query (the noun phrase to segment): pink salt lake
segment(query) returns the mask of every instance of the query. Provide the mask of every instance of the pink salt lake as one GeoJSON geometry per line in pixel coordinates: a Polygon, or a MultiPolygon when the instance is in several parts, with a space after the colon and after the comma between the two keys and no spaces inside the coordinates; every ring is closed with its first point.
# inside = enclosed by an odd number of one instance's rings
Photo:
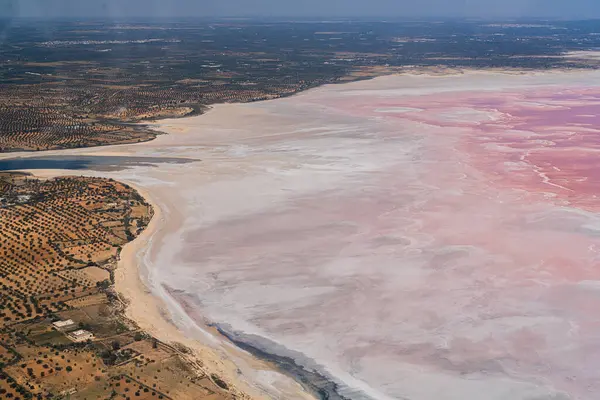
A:
{"type": "Polygon", "coordinates": [[[320,88],[290,98],[252,104],[219,106],[202,117],[165,121],[160,128],[170,133],[152,142],[122,148],[134,155],[201,158],[201,163],[152,168],[139,166],[118,175],[152,191],[174,221],[153,244],[146,258],[149,280],[157,294],[184,301],[199,323],[213,322],[266,350],[291,357],[339,384],[339,392],[349,398],[432,400],[488,400],[600,399],[600,82],[600,72],[584,72],[512,75],[480,72],[447,77],[401,76],[320,88]]]}

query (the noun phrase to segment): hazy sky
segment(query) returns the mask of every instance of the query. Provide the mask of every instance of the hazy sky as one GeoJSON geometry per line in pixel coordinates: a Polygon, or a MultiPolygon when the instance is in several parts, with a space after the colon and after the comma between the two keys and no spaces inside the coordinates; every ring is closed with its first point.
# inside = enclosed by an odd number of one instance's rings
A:
{"type": "Polygon", "coordinates": [[[527,17],[531,16],[567,18],[600,18],[600,0],[0,0],[0,16],[34,16],[38,17],[83,16],[114,17],[155,16],[173,17],[180,16],[290,16],[300,17],[313,16],[377,16],[392,17],[413,16],[504,17],[527,17]]]}

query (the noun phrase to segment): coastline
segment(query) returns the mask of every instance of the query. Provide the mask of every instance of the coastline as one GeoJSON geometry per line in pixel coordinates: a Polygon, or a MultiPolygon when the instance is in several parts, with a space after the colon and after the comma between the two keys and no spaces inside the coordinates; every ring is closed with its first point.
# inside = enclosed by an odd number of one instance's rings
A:
{"type": "MultiPolygon", "coordinates": [[[[191,353],[184,351],[178,352],[192,367],[209,377],[214,372],[227,382],[230,392],[242,399],[251,400],[280,398],[304,400],[327,399],[348,399],[338,392],[338,384],[317,372],[306,370],[291,358],[270,353],[238,338],[215,325],[199,325],[200,316],[191,317],[177,298],[163,288],[154,288],[148,281],[143,259],[153,240],[160,241],[166,224],[164,208],[149,190],[130,180],[118,177],[104,171],[85,169],[78,170],[60,169],[26,169],[17,171],[29,173],[38,178],[46,179],[62,176],[84,175],[115,179],[134,188],[152,208],[154,213],[148,225],[135,239],[122,246],[115,275],[114,287],[125,306],[125,316],[146,332],[160,341],[170,345],[181,345],[191,353]],[[283,382],[279,377],[277,386],[261,385],[256,381],[243,376],[239,364],[240,360],[257,371],[279,374],[290,382],[283,382]],[[186,317],[187,332],[173,320],[173,312],[186,317]],[[204,340],[217,344],[221,349],[205,344],[204,340]],[[199,339],[196,335],[200,330],[205,336],[199,339]],[[161,290],[162,294],[153,293],[153,289],[161,290]]],[[[166,122],[176,121],[185,125],[184,121],[205,117],[217,108],[246,103],[224,104],[209,105],[202,114],[194,114],[137,123],[148,128],[156,133],[152,139],[141,142],[104,145],[88,147],[34,151],[21,151],[0,153],[0,159],[69,155],[126,156],[133,154],[129,150],[139,146],[149,145],[177,134],[161,130],[166,122]]],[[[300,96],[329,87],[337,87],[400,75],[422,75],[413,71],[406,73],[393,72],[348,82],[335,82],[313,87],[274,99],[265,100],[260,103],[274,102],[300,96]]],[[[449,75],[464,74],[463,70],[450,70],[438,75],[449,75]]],[[[173,128],[180,133],[188,133],[190,128],[173,128]]],[[[176,223],[170,214],[169,223],[176,223]]]]}
{"type": "MultiPolygon", "coordinates": [[[[148,225],[135,239],[123,245],[115,272],[114,287],[121,301],[125,304],[124,313],[125,317],[131,320],[143,331],[160,341],[168,345],[180,355],[190,367],[214,381],[213,373],[228,384],[227,391],[239,399],[256,400],[279,398],[305,400],[315,400],[317,397],[308,392],[318,393],[318,389],[309,385],[307,389],[298,379],[300,375],[291,372],[280,365],[276,356],[271,357],[265,352],[263,357],[253,352],[250,346],[245,348],[213,326],[199,326],[197,320],[191,318],[181,304],[169,291],[162,288],[163,296],[153,293],[151,284],[147,280],[143,259],[153,240],[159,240],[166,221],[164,209],[149,191],[135,183],[125,179],[118,180],[128,185],[137,191],[152,208],[153,215],[148,225]],[[257,382],[243,375],[240,363],[255,370],[257,373],[280,374],[288,379],[276,387],[260,386],[257,382]],[[172,320],[173,313],[168,307],[177,308],[177,316],[186,316],[186,330],[178,325],[172,320]],[[198,331],[204,334],[202,338],[197,337],[198,331]],[[167,299],[172,299],[171,303],[167,305],[167,299]]],[[[37,178],[49,179],[61,176],[75,176],[74,172],[87,176],[108,177],[96,171],[82,170],[30,169],[14,171],[28,173],[37,178]]],[[[177,217],[169,218],[170,223],[176,223],[177,217]]]]}
{"type": "MultiPolygon", "coordinates": [[[[155,214],[151,222],[138,238],[124,246],[116,275],[116,289],[132,300],[127,309],[127,315],[143,328],[164,342],[177,342],[193,349],[199,359],[208,364],[207,370],[217,371],[241,393],[246,393],[253,398],[264,398],[269,396],[264,391],[249,384],[247,378],[238,374],[235,362],[227,358],[225,354],[202,344],[202,339],[186,334],[186,330],[176,326],[169,316],[167,309],[171,307],[178,307],[176,317],[187,316],[186,324],[194,324],[195,329],[209,334],[218,341],[223,333],[197,322],[203,321],[202,316],[188,314],[180,305],[168,304],[170,299],[177,300],[174,296],[159,295],[150,291],[152,285],[144,282],[144,267],[143,258],[152,246],[152,241],[161,241],[169,224],[179,224],[182,216],[164,213],[171,211],[160,202],[150,189],[145,188],[127,178],[117,178],[114,173],[109,176],[134,187],[154,208],[155,214]]],[[[150,151],[174,145],[200,146],[198,136],[204,135],[189,135],[192,131],[203,132],[204,118],[214,122],[217,117],[210,112],[189,123],[181,122],[177,124],[170,123],[170,133],[152,141],[133,146],[124,145],[123,152],[118,152],[117,147],[97,152],[98,155],[107,155],[115,150],[117,154],[125,154],[138,155],[134,150],[141,146],[142,150],[150,151]]],[[[244,357],[245,362],[256,363],[257,369],[272,370],[274,365],[259,359],[264,358],[278,364],[278,360],[267,353],[253,352],[252,348],[244,348],[245,343],[241,342],[237,343],[234,336],[228,338],[244,350],[240,350],[227,344],[227,351],[233,352],[234,357],[244,357]],[[251,357],[248,353],[257,355],[258,359],[251,357]]],[[[103,173],[95,171],[61,171],[61,174],[81,173],[96,176],[107,176],[103,173]]],[[[207,132],[207,147],[215,145],[218,132],[207,132]]],[[[236,142],[226,135],[222,141],[228,145],[236,142]]],[[[91,153],[92,149],[80,149],[72,153],[91,153]]],[[[256,140],[268,140],[268,133],[256,140]]],[[[222,117],[225,106],[216,113],[222,117]]],[[[471,89],[470,83],[465,83],[466,91],[471,89]]],[[[157,129],[162,129],[164,122],[157,124],[157,129]]],[[[177,206],[184,204],[177,202],[167,204],[177,206]]],[[[29,171],[39,176],[40,170],[29,171]]],[[[547,84],[546,79],[541,79],[540,84],[547,84]]],[[[157,188],[157,195],[162,196],[161,190],[157,188]]],[[[225,157],[226,153],[219,153],[219,157],[225,157]]],[[[505,81],[500,81],[498,86],[503,86],[505,81]]],[[[545,78],[551,74],[539,74],[545,78]]],[[[356,84],[353,88],[359,88],[361,84],[356,84]]],[[[207,166],[206,172],[213,170],[207,166]]],[[[280,398],[292,398],[287,395],[280,398]]],[[[179,183],[186,182],[174,180],[179,183]]],[[[33,153],[28,154],[35,157],[33,153]]]]}
{"type": "MultiPolygon", "coordinates": [[[[171,322],[167,321],[163,305],[142,280],[143,266],[140,262],[139,254],[147,249],[155,235],[160,231],[160,226],[165,223],[162,209],[147,191],[127,181],[152,207],[154,214],[149,224],[137,238],[125,245],[121,251],[117,269],[115,273],[115,289],[126,303],[125,316],[133,321],[143,330],[160,340],[169,343],[178,342],[198,352],[197,356],[208,362],[216,364],[217,360],[212,357],[208,358],[204,348],[199,348],[181,333],[171,322]]],[[[210,371],[201,371],[207,373],[210,377],[210,371]]],[[[223,373],[223,368],[218,372],[223,373]]]]}
{"type": "MultiPolygon", "coordinates": [[[[142,258],[143,253],[149,250],[152,241],[160,238],[161,225],[166,223],[163,209],[148,191],[130,182],[125,182],[137,191],[152,207],[154,211],[153,217],[144,231],[134,240],[123,246],[115,275],[115,288],[120,296],[124,296],[127,303],[124,315],[132,320],[143,330],[160,340],[169,344],[180,344],[191,350],[192,354],[181,353],[191,364],[209,377],[214,373],[227,382],[229,387],[229,391],[242,398],[251,399],[266,399],[271,397],[263,391],[259,390],[241,377],[238,365],[232,361],[232,357],[246,362],[258,369],[273,370],[274,366],[240,348],[228,346],[228,355],[223,351],[219,353],[214,349],[187,335],[170,320],[168,308],[164,299],[152,293],[148,283],[144,282],[142,276],[144,269],[142,258]]],[[[308,393],[300,391],[293,397],[307,399],[314,399],[308,393]]],[[[206,332],[205,328],[196,326],[196,328],[210,334],[217,340],[223,340],[217,336],[218,332],[206,332]]],[[[285,395],[294,396],[293,392],[285,395]]],[[[297,389],[303,390],[299,384],[297,389]]]]}

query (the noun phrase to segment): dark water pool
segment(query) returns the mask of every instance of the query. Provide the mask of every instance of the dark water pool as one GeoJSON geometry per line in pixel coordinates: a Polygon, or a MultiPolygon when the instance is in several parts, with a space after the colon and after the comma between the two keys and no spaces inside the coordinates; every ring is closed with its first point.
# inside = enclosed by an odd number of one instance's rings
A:
{"type": "Polygon", "coordinates": [[[155,166],[161,164],[181,164],[199,161],[194,159],[178,158],[146,157],[106,156],[46,156],[42,157],[18,158],[0,160],[0,171],[28,169],[56,169],[79,170],[93,170],[114,171],[136,166],[155,166]]]}

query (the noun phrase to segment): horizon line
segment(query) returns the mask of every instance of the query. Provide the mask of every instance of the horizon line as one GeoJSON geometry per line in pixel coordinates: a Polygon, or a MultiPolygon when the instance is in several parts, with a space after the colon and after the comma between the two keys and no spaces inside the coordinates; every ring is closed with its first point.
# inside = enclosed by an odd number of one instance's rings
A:
{"type": "Polygon", "coordinates": [[[455,21],[463,21],[467,22],[486,21],[508,22],[515,21],[591,21],[600,20],[600,16],[594,17],[576,17],[520,16],[488,17],[466,16],[351,16],[287,16],[283,15],[277,16],[260,16],[256,15],[240,16],[222,16],[218,15],[210,16],[120,16],[111,16],[105,15],[101,16],[91,15],[69,16],[0,16],[0,20],[108,20],[272,20],[285,22],[292,21],[300,22],[304,21],[311,22],[350,22],[354,21],[377,22],[416,21],[432,21],[436,22],[455,21]]]}

